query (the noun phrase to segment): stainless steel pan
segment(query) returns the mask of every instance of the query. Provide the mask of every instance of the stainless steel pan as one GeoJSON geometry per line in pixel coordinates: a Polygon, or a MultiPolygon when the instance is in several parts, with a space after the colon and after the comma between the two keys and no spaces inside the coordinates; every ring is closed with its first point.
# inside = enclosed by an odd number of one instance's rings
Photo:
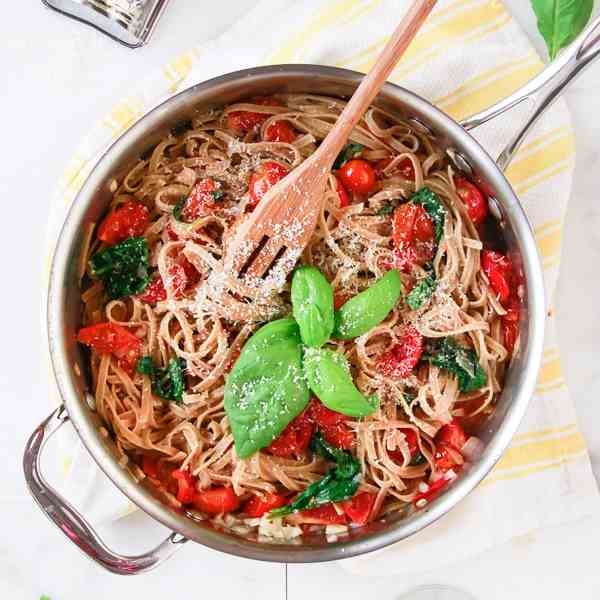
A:
{"type": "Polygon", "coordinates": [[[487,447],[481,457],[446,493],[423,510],[405,519],[386,519],[352,531],[349,536],[331,544],[323,536],[314,536],[301,545],[275,545],[240,536],[194,521],[162,504],[144,484],[139,484],[117,463],[111,441],[99,435],[99,419],[90,407],[85,359],[76,341],[81,311],[76,269],[85,224],[102,218],[110,198],[109,182],[176,124],[188,117],[196,107],[230,103],[249,96],[283,91],[316,93],[345,97],[351,95],[362,75],[346,70],[319,66],[283,65],[245,70],[204,82],[184,91],[150,112],[113,144],[89,176],[70,211],[60,235],[52,266],[48,308],[48,330],[52,363],[64,404],[52,413],[34,432],[25,449],[24,472],[30,491],[46,515],[91,558],[114,573],[133,574],[155,567],[189,540],[235,555],[276,562],[316,562],[345,558],[375,550],[412,535],[438,519],[461,501],[487,474],[505,450],[517,428],[534,389],[542,353],[545,310],[542,270],[530,224],[503,172],[536,119],[574,77],[600,53],[600,19],[595,20],[563,55],[516,94],[459,124],[416,94],[388,83],[377,98],[376,104],[415,120],[432,131],[453,162],[463,170],[472,171],[495,191],[495,202],[509,250],[523,268],[526,292],[521,323],[521,347],[511,366],[493,418],[481,436],[487,447]],[[155,549],[139,556],[122,556],[108,549],[83,517],[45,481],[39,467],[41,449],[49,437],[66,422],[70,420],[90,453],[111,481],[136,505],[174,532],[155,549]],[[534,112],[495,163],[468,131],[529,98],[536,101],[534,112]]]}

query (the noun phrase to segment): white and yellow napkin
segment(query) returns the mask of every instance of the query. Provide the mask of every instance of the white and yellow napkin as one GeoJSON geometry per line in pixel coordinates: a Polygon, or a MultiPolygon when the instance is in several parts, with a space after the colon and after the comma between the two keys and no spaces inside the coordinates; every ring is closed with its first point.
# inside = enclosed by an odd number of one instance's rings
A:
{"type": "MultiPolygon", "coordinates": [[[[543,363],[535,394],[519,430],[506,453],[488,477],[462,504],[424,531],[381,552],[343,562],[348,569],[366,573],[398,573],[438,567],[475,554],[520,535],[584,516],[598,507],[598,495],[586,448],[562,372],[552,313],[552,304],[559,266],[563,223],[571,186],[575,154],[574,138],[565,104],[559,101],[549,110],[522,147],[507,173],[532,222],[543,262],[549,309],[543,363]]],[[[149,109],[179,90],[217,75],[252,66],[282,63],[314,63],[367,71],[408,5],[408,0],[264,0],[219,39],[177,57],[114,106],[85,138],[58,187],[52,241],[67,209],[102,150],[149,109]]],[[[500,0],[440,0],[432,15],[389,79],[422,95],[459,120],[492,104],[515,90],[543,69],[543,64],[500,0]]],[[[70,498],[97,521],[118,518],[132,509],[128,502],[97,469],[74,435],[64,446],[63,456],[70,498]]],[[[523,118],[522,111],[505,115],[474,134],[495,157],[523,118]]]]}

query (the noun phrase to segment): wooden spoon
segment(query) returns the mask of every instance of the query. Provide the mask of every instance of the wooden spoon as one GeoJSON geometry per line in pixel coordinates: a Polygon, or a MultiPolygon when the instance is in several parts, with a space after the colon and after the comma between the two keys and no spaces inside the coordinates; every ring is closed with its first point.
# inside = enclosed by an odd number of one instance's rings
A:
{"type": "Polygon", "coordinates": [[[267,192],[253,212],[240,224],[227,244],[217,295],[224,316],[236,320],[246,320],[262,316],[256,307],[265,304],[283,285],[312,236],[321,210],[328,177],[335,159],[346,143],[351,131],[360,120],[438,0],[415,0],[388,42],[370,72],[366,75],[330,131],[319,147],[313,154],[267,192]]]}

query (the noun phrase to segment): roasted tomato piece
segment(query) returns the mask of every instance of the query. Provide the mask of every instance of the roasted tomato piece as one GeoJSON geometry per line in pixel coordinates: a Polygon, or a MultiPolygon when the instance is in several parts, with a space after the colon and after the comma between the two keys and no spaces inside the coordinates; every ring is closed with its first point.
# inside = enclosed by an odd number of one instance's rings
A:
{"type": "Polygon", "coordinates": [[[344,186],[338,177],[335,178],[336,182],[336,191],[338,196],[340,208],[344,208],[348,206],[350,202],[349,201],[349,196],[344,186]]]}
{"type": "Polygon", "coordinates": [[[267,449],[273,455],[286,458],[296,457],[302,455],[306,452],[312,436],[314,427],[307,410],[305,410],[288,424],[282,433],[273,441],[267,449]]]}
{"type": "Polygon", "coordinates": [[[101,354],[108,354],[133,350],[140,350],[142,343],[139,338],[123,326],[114,323],[106,322],[82,328],[79,332],[77,338],[80,343],[87,345],[93,348],[101,354]]]}
{"type": "Polygon", "coordinates": [[[341,449],[350,450],[356,445],[356,436],[346,423],[348,417],[340,413],[333,411],[328,408],[317,399],[313,398],[307,409],[311,418],[321,432],[327,442],[341,449]]]}
{"type": "MultiPolygon", "coordinates": [[[[411,457],[416,456],[419,451],[418,440],[417,434],[414,430],[410,429],[400,429],[405,436],[405,440],[408,446],[411,457]]],[[[404,458],[400,450],[394,450],[392,451],[388,451],[388,454],[395,462],[402,463],[404,458]]]]}
{"type": "Polygon", "coordinates": [[[206,215],[217,206],[217,199],[222,193],[220,187],[220,183],[211,178],[204,178],[197,182],[188,197],[185,201],[181,210],[181,219],[186,222],[191,222],[200,217],[206,215]]]}
{"type": "MultiPolygon", "coordinates": [[[[234,111],[227,114],[227,122],[228,128],[238,131],[249,131],[266,121],[270,115],[267,113],[262,113],[251,111],[234,111]]],[[[268,96],[257,96],[247,101],[250,103],[265,106],[283,106],[276,98],[268,96]]]]}
{"type": "Polygon", "coordinates": [[[410,272],[413,265],[422,266],[431,260],[435,253],[435,245],[434,240],[435,228],[433,222],[423,207],[413,203],[406,203],[395,209],[393,217],[393,232],[394,254],[397,267],[404,272],[410,272]]]}
{"type": "Polygon", "coordinates": [[[227,485],[222,487],[213,487],[209,489],[194,493],[192,503],[195,508],[204,513],[211,515],[215,515],[232,512],[238,509],[240,505],[240,501],[239,497],[235,495],[232,488],[227,485]]]}
{"type": "Polygon", "coordinates": [[[520,307],[520,302],[514,293],[509,301],[506,314],[501,317],[501,321],[504,343],[504,345],[509,354],[512,355],[519,333],[520,307]]]}
{"type": "Polygon", "coordinates": [[[251,175],[249,180],[250,208],[256,207],[267,191],[288,174],[289,170],[280,164],[272,161],[268,161],[261,164],[258,170],[251,175]]]}
{"type": "MultiPolygon", "coordinates": [[[[414,167],[412,161],[408,158],[404,158],[394,167],[389,175],[399,174],[403,178],[414,182],[416,176],[414,167]]],[[[381,179],[384,178],[384,170],[389,166],[393,159],[391,158],[386,158],[378,161],[375,165],[375,172],[377,177],[381,179]]]]}
{"type": "Polygon", "coordinates": [[[374,169],[367,160],[359,159],[351,159],[342,166],[337,173],[337,175],[346,189],[356,193],[364,194],[368,194],[375,188],[376,182],[376,177],[374,169]]]}
{"type": "Polygon", "coordinates": [[[250,517],[257,518],[261,517],[268,512],[276,508],[283,506],[287,503],[286,497],[282,495],[274,493],[268,493],[261,496],[255,495],[243,505],[242,512],[250,517]]]}
{"type": "Polygon", "coordinates": [[[413,326],[409,325],[404,330],[398,343],[382,356],[379,365],[379,369],[382,374],[389,377],[405,378],[409,376],[421,358],[423,352],[424,342],[422,334],[413,326]]]}
{"type": "Polygon", "coordinates": [[[188,504],[192,503],[196,491],[195,480],[189,471],[186,470],[176,469],[170,475],[177,480],[178,486],[176,497],[182,504],[188,504]]]}
{"type": "Polygon", "coordinates": [[[360,492],[350,499],[343,502],[341,505],[346,515],[352,523],[359,525],[364,525],[375,516],[372,513],[373,508],[376,498],[376,494],[367,492],[360,492]]]}
{"type": "Polygon", "coordinates": [[[142,458],[142,463],[141,467],[144,473],[149,477],[153,479],[158,479],[159,475],[158,464],[158,460],[154,457],[145,454],[142,458]]]}
{"type": "Polygon", "coordinates": [[[460,452],[467,440],[467,436],[460,425],[457,420],[453,420],[453,421],[441,427],[435,438],[436,442],[446,444],[451,446],[460,452]]]}
{"type": "Polygon", "coordinates": [[[465,178],[458,178],[455,180],[457,193],[465,205],[470,218],[475,225],[479,225],[486,219],[488,212],[488,201],[477,187],[465,178]]]}
{"type": "Polygon", "coordinates": [[[489,250],[483,250],[481,254],[481,260],[482,268],[490,283],[490,285],[496,294],[498,299],[502,305],[506,304],[510,298],[513,285],[513,268],[512,263],[509,258],[500,252],[489,250]]]}
{"type": "Polygon", "coordinates": [[[150,216],[148,208],[139,202],[130,201],[123,204],[105,218],[99,228],[97,238],[109,245],[114,245],[130,237],[141,236],[144,232],[150,223],[150,216]]]}
{"type": "Polygon", "coordinates": [[[303,523],[310,524],[321,524],[325,525],[330,524],[346,524],[347,522],[346,515],[343,513],[339,514],[336,510],[333,504],[329,503],[312,509],[301,511],[300,513],[303,523]]]}
{"type": "Polygon", "coordinates": [[[279,120],[267,127],[264,133],[264,140],[270,142],[280,142],[291,143],[297,138],[297,132],[288,121],[279,120]]]}

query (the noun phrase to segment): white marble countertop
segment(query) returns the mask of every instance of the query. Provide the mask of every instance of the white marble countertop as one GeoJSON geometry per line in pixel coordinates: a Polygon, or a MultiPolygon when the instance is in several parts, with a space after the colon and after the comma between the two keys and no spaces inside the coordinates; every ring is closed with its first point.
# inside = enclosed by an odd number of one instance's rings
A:
{"type": "MultiPolygon", "coordinates": [[[[106,574],[87,560],[48,523],[26,494],[20,460],[26,438],[49,411],[46,367],[43,357],[45,338],[40,316],[42,261],[50,195],[77,143],[108,105],[125,94],[129,82],[197,43],[217,35],[255,3],[251,0],[221,0],[218,4],[185,0],[171,3],[150,44],[141,50],[129,51],[92,30],[43,9],[39,0],[11,2],[7,17],[0,21],[0,68],[5,82],[0,92],[2,138],[0,197],[8,208],[0,242],[2,252],[4,291],[0,299],[4,320],[0,380],[1,397],[7,405],[0,431],[0,447],[4,449],[6,475],[0,494],[5,516],[0,546],[0,597],[13,600],[34,599],[46,593],[54,600],[142,598],[150,600],[173,596],[200,597],[211,592],[221,598],[299,599],[307,596],[358,599],[369,595],[394,600],[409,585],[426,582],[459,585],[480,598],[521,598],[530,597],[563,598],[566,591],[586,600],[600,597],[600,577],[595,560],[600,533],[600,522],[592,520],[560,530],[561,543],[548,542],[541,553],[531,553],[527,539],[490,551],[477,560],[406,582],[394,578],[363,578],[350,575],[335,564],[290,566],[263,564],[230,557],[190,544],[161,569],[137,578],[120,578],[106,574]],[[18,290],[9,294],[8,282],[18,290]]],[[[573,116],[577,141],[577,163],[573,196],[567,217],[562,267],[556,302],[564,366],[590,452],[596,476],[600,478],[600,438],[598,396],[600,389],[600,320],[596,319],[600,298],[600,280],[595,269],[600,262],[600,211],[597,192],[600,187],[600,64],[595,65],[566,93],[573,116]]],[[[109,543],[125,552],[143,551],[162,537],[164,530],[140,514],[102,530],[109,543]]],[[[505,0],[541,52],[543,46],[526,0],[505,0]]]]}

